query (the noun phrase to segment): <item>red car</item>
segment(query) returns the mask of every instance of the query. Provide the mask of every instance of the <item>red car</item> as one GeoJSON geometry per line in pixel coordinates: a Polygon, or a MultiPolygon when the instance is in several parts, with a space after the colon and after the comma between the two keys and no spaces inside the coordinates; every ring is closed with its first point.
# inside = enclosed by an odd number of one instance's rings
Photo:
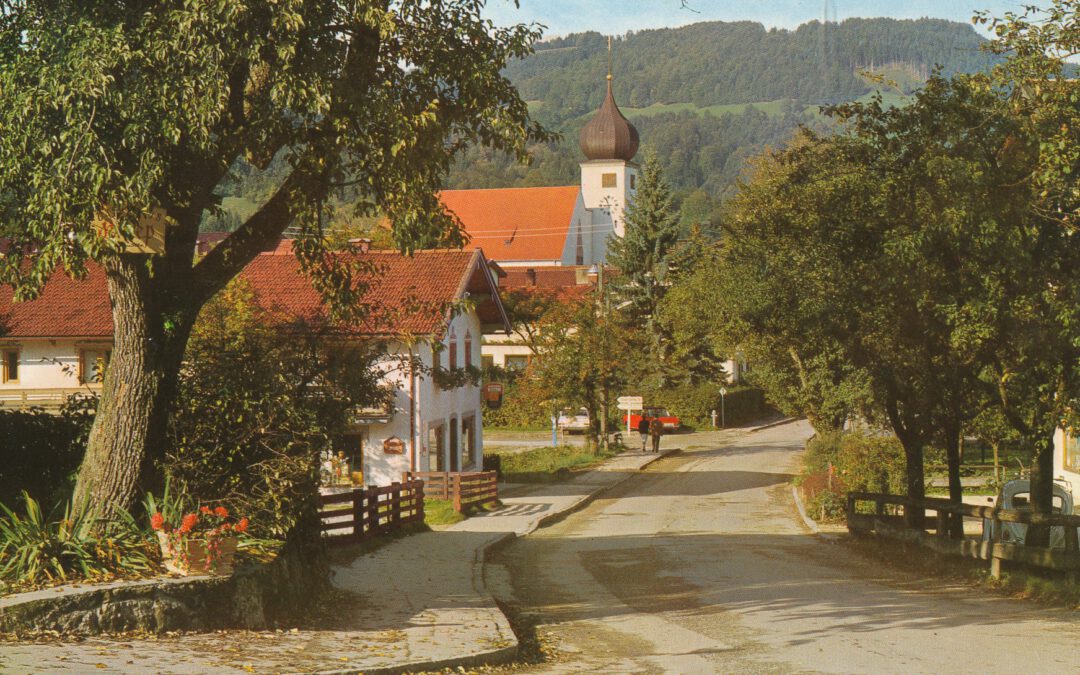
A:
{"type": "MultiPolygon", "coordinates": [[[[654,407],[650,408],[648,407],[639,413],[635,412],[629,414],[629,422],[631,431],[636,431],[640,422],[643,418],[651,422],[652,419],[659,418],[662,424],[665,433],[674,433],[679,431],[680,427],[680,422],[679,418],[669,413],[666,409],[654,407]]],[[[622,420],[625,425],[628,417],[624,415],[622,420]]]]}

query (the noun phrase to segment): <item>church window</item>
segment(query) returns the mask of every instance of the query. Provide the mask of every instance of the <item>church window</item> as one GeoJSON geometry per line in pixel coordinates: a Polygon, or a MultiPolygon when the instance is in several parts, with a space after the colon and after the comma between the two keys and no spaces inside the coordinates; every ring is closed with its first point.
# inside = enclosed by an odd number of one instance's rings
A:
{"type": "Polygon", "coordinates": [[[630,176],[630,189],[636,189],[636,175],[632,174],[630,176]]]}
{"type": "Polygon", "coordinates": [[[582,235],[580,229],[577,231],[576,247],[575,264],[580,266],[584,264],[584,251],[582,235]]]}
{"type": "Polygon", "coordinates": [[[617,175],[614,173],[603,173],[601,179],[602,177],[602,187],[607,188],[613,188],[617,187],[617,175]]]}
{"type": "Polygon", "coordinates": [[[464,364],[466,368],[472,367],[472,340],[471,331],[467,331],[464,340],[464,364]]]}

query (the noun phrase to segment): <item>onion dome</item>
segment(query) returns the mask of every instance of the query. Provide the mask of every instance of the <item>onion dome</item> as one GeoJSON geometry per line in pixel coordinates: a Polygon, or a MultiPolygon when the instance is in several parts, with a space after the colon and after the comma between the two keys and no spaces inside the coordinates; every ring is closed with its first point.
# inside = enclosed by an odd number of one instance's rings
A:
{"type": "Polygon", "coordinates": [[[613,97],[611,75],[608,75],[607,93],[603,103],[596,114],[581,131],[579,141],[582,152],[590,160],[616,160],[631,161],[637,152],[639,145],[639,136],[637,130],[621,113],[613,97]]]}

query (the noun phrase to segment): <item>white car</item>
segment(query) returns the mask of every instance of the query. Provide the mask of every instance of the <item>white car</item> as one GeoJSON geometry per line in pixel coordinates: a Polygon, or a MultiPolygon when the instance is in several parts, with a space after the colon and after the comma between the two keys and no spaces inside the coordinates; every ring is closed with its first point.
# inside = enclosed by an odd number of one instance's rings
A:
{"type": "Polygon", "coordinates": [[[568,410],[562,411],[557,420],[557,425],[560,430],[568,433],[573,432],[578,432],[585,433],[590,427],[590,418],[587,408],[580,408],[576,412],[568,410]]]}

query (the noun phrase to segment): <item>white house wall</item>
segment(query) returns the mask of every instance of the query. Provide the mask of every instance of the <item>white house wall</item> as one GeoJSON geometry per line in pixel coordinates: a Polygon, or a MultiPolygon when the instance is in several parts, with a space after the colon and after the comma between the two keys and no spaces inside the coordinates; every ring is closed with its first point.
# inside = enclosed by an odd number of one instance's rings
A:
{"type": "MultiPolygon", "coordinates": [[[[85,341],[37,339],[33,340],[0,340],[0,349],[6,350],[14,348],[19,350],[19,382],[0,383],[0,391],[14,391],[26,389],[71,389],[81,387],[78,380],[79,368],[79,350],[85,341]]],[[[96,345],[104,344],[98,341],[96,345]]]]}
{"type": "MultiPolygon", "coordinates": [[[[433,365],[433,350],[429,344],[415,344],[412,350],[420,366],[416,375],[414,402],[410,398],[410,387],[407,369],[401,368],[387,374],[397,389],[395,400],[395,414],[390,423],[367,425],[368,437],[364,447],[364,483],[384,485],[401,480],[402,473],[411,470],[415,456],[415,471],[433,471],[436,464],[432,455],[435,450],[429,443],[429,430],[442,425],[444,442],[444,467],[451,466],[450,451],[452,444],[449,436],[453,420],[457,421],[457,454],[452,463],[463,472],[482,469],[483,434],[482,429],[482,402],[479,385],[468,384],[446,391],[438,387],[429,373],[433,365]],[[462,420],[474,419],[474,461],[468,465],[463,465],[464,443],[462,420]],[[383,442],[393,437],[407,442],[404,454],[385,454],[383,442]],[[414,404],[415,411],[410,418],[410,409],[414,404]],[[414,424],[413,434],[409,428],[414,424]]],[[[458,342],[458,368],[465,365],[465,335],[471,334],[471,364],[479,368],[481,361],[481,325],[475,311],[453,317],[437,355],[443,367],[448,365],[451,329],[458,342]]],[[[388,351],[395,355],[408,354],[408,347],[399,343],[393,343],[388,351]]]]}

